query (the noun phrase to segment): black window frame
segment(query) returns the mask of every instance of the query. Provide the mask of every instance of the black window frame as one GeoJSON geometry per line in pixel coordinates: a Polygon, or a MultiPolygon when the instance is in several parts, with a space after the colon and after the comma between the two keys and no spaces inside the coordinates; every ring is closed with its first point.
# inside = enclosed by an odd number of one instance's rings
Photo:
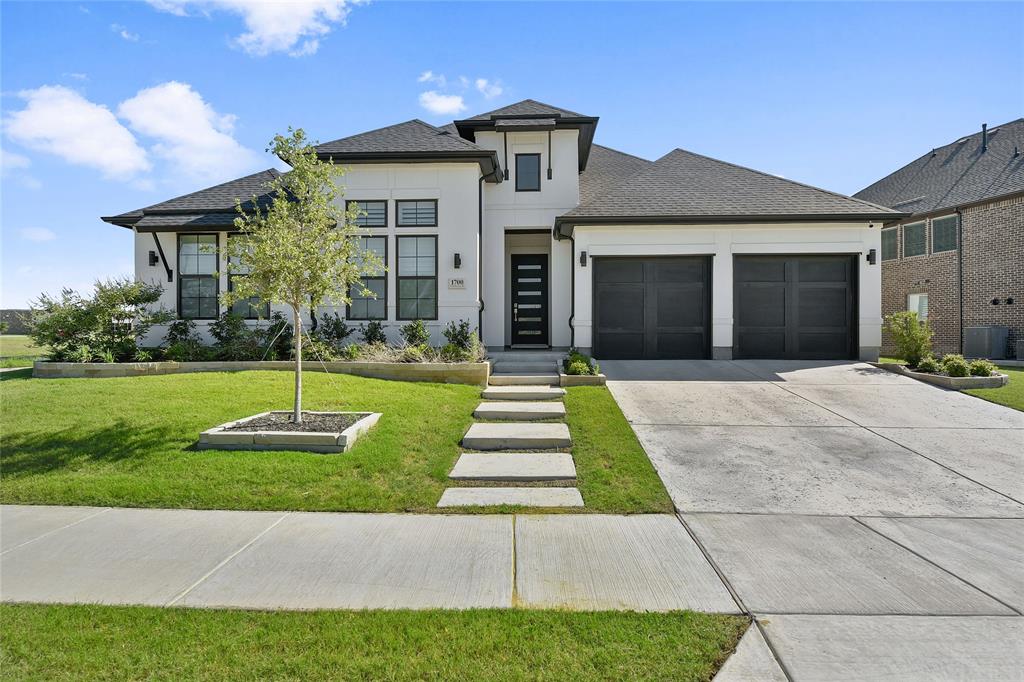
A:
{"type": "MultiPolygon", "coordinates": [[[[220,315],[220,264],[221,246],[219,233],[177,233],[176,248],[176,261],[178,273],[177,292],[177,304],[176,315],[177,319],[201,320],[217,320],[220,315]],[[214,237],[216,246],[214,255],[217,266],[213,274],[183,274],[181,266],[181,246],[183,237],[214,237]],[[186,317],[182,316],[182,292],[183,284],[186,279],[213,279],[215,286],[216,314],[211,317],[202,316],[186,317]]],[[[197,297],[200,299],[209,297],[197,297]]]]}
{"type": "Polygon", "coordinates": [[[893,227],[891,228],[886,228],[881,230],[881,258],[883,262],[885,261],[898,260],[899,256],[900,242],[900,237],[898,227],[893,227]],[[893,235],[892,244],[893,251],[891,255],[886,257],[885,240],[887,233],[893,235]]]}
{"type": "Polygon", "coordinates": [[[439,288],[438,234],[425,234],[423,235],[402,235],[396,236],[395,263],[396,289],[396,321],[410,321],[417,320],[434,321],[438,320],[440,287],[439,288]],[[420,239],[427,238],[433,239],[434,247],[434,275],[430,277],[420,275],[410,276],[401,276],[401,251],[400,244],[402,239],[420,239]],[[434,308],[432,317],[404,317],[401,311],[402,307],[401,284],[403,280],[428,280],[433,278],[435,285],[434,308]]]}
{"type": "Polygon", "coordinates": [[[943,253],[952,251],[956,251],[959,247],[959,236],[958,232],[959,222],[957,214],[953,214],[932,219],[931,241],[932,253],[943,253]],[[949,223],[946,221],[951,221],[952,231],[952,246],[948,246],[947,244],[943,244],[941,249],[937,244],[936,239],[938,232],[936,228],[936,223],[943,223],[943,229],[949,223]]]}
{"type": "MultiPolygon", "coordinates": [[[[234,314],[236,314],[246,320],[255,320],[268,319],[270,316],[270,305],[269,301],[260,303],[257,297],[250,297],[242,301],[237,301],[231,304],[229,311],[234,314]],[[246,304],[248,313],[243,315],[234,309],[239,305],[246,304]],[[258,309],[262,306],[263,310],[258,309]]],[[[233,291],[235,279],[247,277],[249,273],[232,273],[230,265],[231,255],[230,243],[233,238],[236,239],[245,238],[245,235],[238,233],[229,233],[227,236],[228,245],[227,292],[233,291]]]]}
{"type": "Polygon", "coordinates": [[[927,221],[917,221],[903,225],[902,230],[902,250],[903,258],[910,258],[924,256],[928,255],[928,244],[927,221]],[[919,227],[924,231],[921,240],[921,245],[922,251],[918,253],[909,253],[907,247],[907,238],[908,228],[916,228],[919,227]]]}
{"type": "MultiPolygon", "coordinates": [[[[346,199],[346,206],[353,203],[362,204],[378,203],[383,204],[384,208],[383,223],[379,224],[363,223],[357,221],[356,225],[365,228],[387,228],[389,225],[388,199],[346,199]]],[[[365,210],[361,205],[360,210],[365,210]]],[[[365,218],[369,218],[368,214],[365,218]]]]}
{"type": "Polygon", "coordinates": [[[439,215],[438,217],[439,208],[437,199],[400,199],[395,201],[396,227],[437,227],[439,222],[439,215]],[[433,223],[402,223],[402,216],[401,205],[407,203],[425,203],[427,202],[433,203],[434,207],[434,218],[433,223]]]}
{"type": "Polygon", "coordinates": [[[541,173],[541,153],[516,153],[514,161],[515,167],[515,192],[537,192],[541,191],[542,182],[541,173]],[[537,166],[537,182],[535,188],[531,187],[521,187],[520,159],[526,157],[535,157],[537,166]]]}
{"type": "MultiPolygon", "coordinates": [[[[387,271],[385,268],[380,275],[374,276],[365,276],[361,278],[362,281],[369,280],[382,280],[384,284],[384,292],[383,296],[384,308],[384,312],[382,317],[375,317],[371,316],[361,317],[356,317],[352,315],[352,310],[351,303],[346,304],[346,320],[361,321],[384,320],[388,320],[388,295],[389,293],[387,271]]],[[[382,239],[384,242],[384,248],[383,267],[386,268],[389,261],[389,240],[388,235],[382,235],[371,234],[367,235],[358,235],[355,239],[382,239]]],[[[362,300],[375,301],[380,299],[365,297],[357,297],[362,300]]],[[[349,295],[350,299],[354,298],[350,288],[349,295]]]]}

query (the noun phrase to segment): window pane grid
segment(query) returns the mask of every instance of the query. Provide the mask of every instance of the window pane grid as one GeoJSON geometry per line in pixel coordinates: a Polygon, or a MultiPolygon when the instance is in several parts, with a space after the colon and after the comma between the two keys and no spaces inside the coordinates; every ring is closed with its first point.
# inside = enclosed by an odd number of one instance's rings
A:
{"type": "Polygon", "coordinates": [[[903,229],[903,255],[905,258],[926,254],[926,231],[924,222],[920,222],[912,224],[905,225],[903,229]]]}
{"type": "Polygon", "coordinates": [[[957,216],[949,216],[941,218],[932,221],[932,237],[933,241],[932,252],[942,252],[955,250],[957,247],[957,216]]]}
{"type": "Polygon", "coordinates": [[[397,208],[397,226],[437,226],[437,202],[433,200],[400,200],[396,202],[397,208]]]}
{"type": "Polygon", "coordinates": [[[897,228],[882,230],[881,235],[882,260],[893,260],[898,258],[898,249],[897,228]]]}
{"type": "Polygon", "coordinates": [[[219,313],[219,283],[216,275],[218,268],[218,234],[178,235],[178,299],[178,316],[183,319],[215,319],[219,313]]]}
{"type": "Polygon", "coordinates": [[[398,237],[398,319],[437,319],[437,277],[436,236],[419,237],[398,237]]]}
{"type": "Polygon", "coordinates": [[[516,174],[516,191],[539,191],[541,182],[540,173],[540,164],[541,158],[540,154],[533,153],[531,154],[518,154],[515,156],[516,174]]]}
{"type": "MultiPolygon", "coordinates": [[[[368,276],[361,278],[361,284],[352,285],[349,292],[350,303],[347,308],[347,318],[351,320],[380,320],[387,319],[387,282],[382,270],[378,276],[368,276]],[[363,294],[364,288],[377,296],[367,296],[363,294]]],[[[382,264],[387,264],[387,238],[382,236],[362,236],[358,238],[360,251],[370,251],[379,257],[382,264]]]]}
{"type": "Polygon", "coordinates": [[[365,215],[361,215],[356,219],[356,224],[360,226],[371,227],[387,227],[387,202],[382,200],[376,201],[357,201],[349,202],[356,204],[361,212],[365,212],[365,215]]]}

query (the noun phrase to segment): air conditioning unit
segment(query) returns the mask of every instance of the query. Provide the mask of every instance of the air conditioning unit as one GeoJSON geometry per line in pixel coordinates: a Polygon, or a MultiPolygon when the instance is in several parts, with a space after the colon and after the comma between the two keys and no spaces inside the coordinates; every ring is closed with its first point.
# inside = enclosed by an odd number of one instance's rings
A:
{"type": "Polygon", "coordinates": [[[965,329],[963,353],[965,357],[972,358],[1007,359],[1007,352],[1009,331],[1007,327],[999,326],[984,326],[982,327],[969,327],[965,329]]]}

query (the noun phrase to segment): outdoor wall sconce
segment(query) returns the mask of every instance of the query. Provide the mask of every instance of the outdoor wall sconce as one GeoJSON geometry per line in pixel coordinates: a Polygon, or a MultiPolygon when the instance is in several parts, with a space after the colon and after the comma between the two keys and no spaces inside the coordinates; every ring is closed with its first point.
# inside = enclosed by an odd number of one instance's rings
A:
{"type": "Polygon", "coordinates": [[[876,249],[870,249],[866,256],[867,262],[872,265],[875,265],[877,261],[876,249]]]}
{"type": "Polygon", "coordinates": [[[455,253],[454,256],[454,268],[456,269],[460,269],[462,264],[462,261],[461,256],[459,253],[455,253]]]}
{"type": "Polygon", "coordinates": [[[159,258],[157,255],[156,251],[150,250],[148,253],[148,262],[150,267],[157,265],[159,262],[159,258]]]}
{"type": "Polygon", "coordinates": [[[579,261],[580,263],[580,267],[586,267],[587,265],[587,252],[585,251],[581,251],[580,253],[580,257],[579,261]]]}

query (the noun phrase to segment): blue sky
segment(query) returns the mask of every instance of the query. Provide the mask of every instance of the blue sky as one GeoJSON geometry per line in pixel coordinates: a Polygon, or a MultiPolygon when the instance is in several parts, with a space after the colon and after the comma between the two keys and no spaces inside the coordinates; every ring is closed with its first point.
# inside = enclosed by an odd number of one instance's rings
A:
{"type": "Polygon", "coordinates": [[[275,164],[263,151],[273,134],[293,124],[324,141],[416,117],[439,124],[529,97],[601,118],[596,141],[653,160],[676,146],[841,192],[852,193],[931,149],[978,129],[1024,116],[1024,3],[841,3],[451,4],[379,2],[346,6],[341,0],[296,1],[286,12],[244,0],[154,0],[147,2],[3,2],[0,6],[0,84],[2,116],[2,307],[19,307],[44,289],[87,288],[98,277],[132,273],[130,232],[102,223],[98,216],[124,212],[275,164]]]}

